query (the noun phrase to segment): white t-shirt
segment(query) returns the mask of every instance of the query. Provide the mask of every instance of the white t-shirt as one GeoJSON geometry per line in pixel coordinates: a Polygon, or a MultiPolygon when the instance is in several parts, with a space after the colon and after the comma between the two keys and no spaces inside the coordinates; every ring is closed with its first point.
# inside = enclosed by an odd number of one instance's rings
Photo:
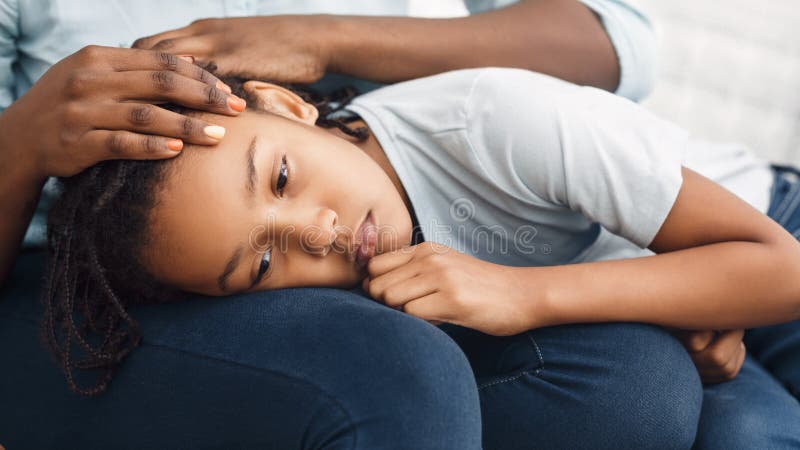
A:
{"type": "MultiPolygon", "coordinates": [[[[767,164],[742,151],[732,151],[692,141],[687,132],[630,101],[595,88],[581,87],[541,74],[515,69],[488,68],[456,71],[386,87],[357,98],[348,108],[368,123],[404,185],[426,240],[441,243],[488,261],[515,266],[551,265],[643,255],[676,201],[682,181],[682,164],[718,179],[749,177],[767,169],[767,164]]],[[[755,191],[769,191],[769,176],[763,185],[747,186],[755,191]]]]}

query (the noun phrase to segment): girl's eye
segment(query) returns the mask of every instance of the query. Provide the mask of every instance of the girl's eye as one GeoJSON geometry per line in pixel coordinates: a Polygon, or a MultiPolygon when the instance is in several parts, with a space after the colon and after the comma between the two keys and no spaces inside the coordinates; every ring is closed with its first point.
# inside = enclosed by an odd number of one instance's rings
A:
{"type": "Polygon", "coordinates": [[[257,281],[260,281],[264,274],[268,272],[270,266],[271,252],[271,248],[266,250],[262,256],[260,263],[257,277],[257,281]]]}
{"type": "Polygon", "coordinates": [[[277,191],[282,197],[283,194],[283,190],[288,181],[288,170],[286,160],[286,156],[284,155],[281,163],[278,177],[276,185],[277,191]]]}

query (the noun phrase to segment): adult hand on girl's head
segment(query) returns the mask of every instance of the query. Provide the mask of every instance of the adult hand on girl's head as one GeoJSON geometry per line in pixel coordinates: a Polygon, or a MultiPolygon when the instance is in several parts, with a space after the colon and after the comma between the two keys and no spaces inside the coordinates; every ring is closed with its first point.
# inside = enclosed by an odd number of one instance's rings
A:
{"type": "Polygon", "coordinates": [[[682,343],[689,353],[701,377],[703,383],[712,384],[732,380],[737,376],[744,362],[746,354],[746,349],[742,340],[745,330],[739,329],[723,331],[717,333],[711,330],[694,331],[690,330],[670,329],[668,330],[682,343]]]}
{"type": "Polygon", "coordinates": [[[511,275],[514,268],[502,266],[477,259],[441,244],[426,242],[372,257],[368,264],[369,279],[363,283],[364,290],[375,299],[386,305],[436,324],[446,322],[474,329],[490,335],[503,336],[518,334],[539,326],[528,311],[536,311],[534,294],[522,292],[516,285],[511,275]]]}
{"type": "Polygon", "coordinates": [[[212,146],[221,140],[224,128],[208,128],[211,124],[203,120],[182,115],[151,105],[157,102],[171,102],[191,108],[231,115],[237,114],[245,108],[244,101],[228,93],[230,89],[208,72],[175,55],[154,51],[88,46],[51,67],[27,93],[11,105],[0,117],[3,146],[18,153],[38,176],[71,176],[100,161],[110,159],[157,159],[175,156],[186,142],[212,146]]]}
{"type": "Polygon", "coordinates": [[[330,40],[321,34],[332,27],[331,20],[328,16],[308,15],[279,15],[271,16],[198,20],[185,27],[139,39],[133,44],[134,48],[158,50],[178,54],[192,54],[200,64],[216,66],[215,72],[221,75],[235,75],[256,79],[295,83],[313,83],[324,75],[330,61],[326,45],[330,40]]]}

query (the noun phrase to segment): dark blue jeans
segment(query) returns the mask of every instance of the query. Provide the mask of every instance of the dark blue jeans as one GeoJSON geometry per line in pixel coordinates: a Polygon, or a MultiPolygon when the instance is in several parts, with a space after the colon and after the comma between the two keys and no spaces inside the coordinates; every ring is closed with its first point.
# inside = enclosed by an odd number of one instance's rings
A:
{"type": "Polygon", "coordinates": [[[373,302],[355,292],[327,289],[295,289],[215,299],[199,298],[178,304],[137,307],[132,314],[143,325],[144,343],[129,358],[104,396],[87,399],[73,395],[39,343],[36,326],[41,313],[37,300],[42,254],[21,254],[0,300],[0,442],[10,450],[29,448],[139,448],[396,449],[472,449],[591,448],[595,449],[796,448],[800,445],[800,325],[795,323],[749,330],[745,338],[750,353],[738,378],[725,384],[703,386],[691,359],[678,341],[660,327],[635,323],[582,324],[542,328],[509,337],[496,337],[448,324],[436,326],[373,302]]]}
{"type": "MultiPolygon", "coordinates": [[[[695,447],[699,449],[713,448],[736,449],[800,449],[800,351],[800,322],[795,322],[746,330],[744,340],[748,353],[742,369],[738,376],[730,382],[705,387],[699,430],[695,447]]],[[[775,178],[768,215],[800,240],[800,173],[797,169],[784,166],[774,166],[775,178]]]]}

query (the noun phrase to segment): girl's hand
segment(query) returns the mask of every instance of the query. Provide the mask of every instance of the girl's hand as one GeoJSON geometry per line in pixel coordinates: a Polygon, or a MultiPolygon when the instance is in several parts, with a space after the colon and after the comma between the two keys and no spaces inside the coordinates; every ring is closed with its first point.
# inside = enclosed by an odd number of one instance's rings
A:
{"type": "Polygon", "coordinates": [[[510,274],[513,268],[486,262],[460,252],[441,244],[427,242],[373,257],[368,264],[369,278],[365,279],[362,286],[373,298],[387,305],[435,324],[447,322],[474,329],[490,335],[503,336],[518,334],[537,326],[534,319],[526,316],[526,311],[532,310],[530,303],[536,301],[535,293],[524,293],[519,290],[510,274]]]}
{"type": "Polygon", "coordinates": [[[668,330],[685,346],[697,368],[703,383],[713,384],[731,380],[737,376],[743,364],[746,354],[746,349],[743,342],[744,330],[740,329],[723,331],[718,334],[711,330],[697,331],[674,329],[668,330]]]}
{"type": "Polygon", "coordinates": [[[235,75],[256,79],[295,83],[313,83],[324,75],[329,63],[327,48],[330,39],[322,34],[331,28],[331,22],[326,16],[314,15],[279,15],[273,16],[198,20],[185,27],[139,39],[133,44],[134,48],[157,50],[178,54],[192,54],[201,66],[212,64],[216,67],[215,72],[221,75],[235,75]]]}
{"type": "Polygon", "coordinates": [[[173,54],[141,50],[88,46],[51,67],[29,91],[10,106],[0,117],[3,150],[19,156],[36,177],[71,176],[100,161],[108,159],[157,159],[175,156],[186,142],[204,145],[214,145],[222,138],[220,127],[208,129],[210,123],[153,106],[157,102],[172,102],[188,107],[234,116],[245,108],[244,101],[230,94],[230,89],[207,71],[173,54]]]}

